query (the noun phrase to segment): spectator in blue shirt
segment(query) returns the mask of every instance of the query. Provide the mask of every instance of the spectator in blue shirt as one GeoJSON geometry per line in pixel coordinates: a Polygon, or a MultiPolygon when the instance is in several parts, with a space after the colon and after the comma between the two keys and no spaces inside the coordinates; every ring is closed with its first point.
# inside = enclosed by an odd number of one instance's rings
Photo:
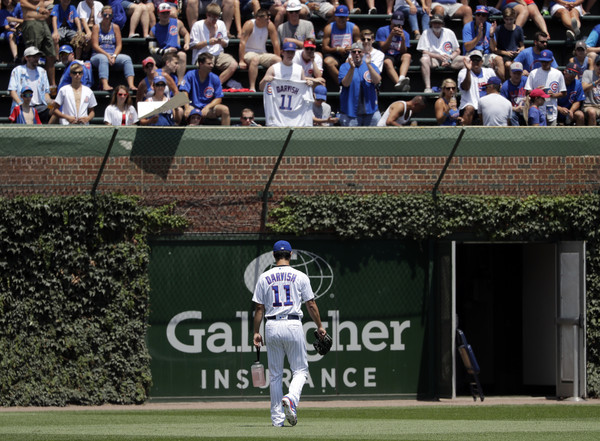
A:
{"type": "MultiPolygon", "coordinates": [[[[542,66],[539,60],[542,52],[547,49],[549,35],[542,31],[539,31],[534,34],[533,46],[523,50],[515,57],[514,62],[520,62],[523,66],[523,74],[528,76],[530,72],[542,66]]],[[[550,66],[554,68],[559,68],[554,57],[550,66]]]]}
{"type": "Polygon", "coordinates": [[[342,86],[340,96],[340,122],[342,126],[376,126],[381,116],[378,108],[376,87],[381,81],[380,71],[371,62],[369,53],[363,58],[363,47],[362,42],[356,42],[351,47],[351,55],[347,62],[340,67],[339,76],[339,82],[342,86]]]}
{"type": "Polygon", "coordinates": [[[529,96],[531,100],[531,105],[528,112],[528,126],[547,126],[546,117],[546,112],[542,109],[541,111],[540,108],[545,102],[545,99],[549,98],[549,95],[544,92],[543,89],[533,89],[529,96]]]}
{"type": "Polygon", "coordinates": [[[230,112],[228,107],[222,103],[223,94],[222,87],[219,77],[212,72],[214,65],[214,56],[206,52],[199,54],[197,61],[198,69],[187,72],[179,88],[180,91],[186,94],[191,105],[187,103],[185,110],[186,120],[194,108],[201,110],[203,119],[207,118],[212,119],[221,118],[221,125],[230,125],[230,112]]]}
{"type": "MultiPolygon", "coordinates": [[[[70,0],[60,0],[60,4],[55,4],[51,12],[52,28],[52,37],[54,41],[56,54],[58,52],[59,46],[70,43],[71,41],[77,34],[82,32],[81,23],[76,8],[71,4],[70,0]]],[[[75,55],[78,60],[81,56],[82,47],[76,47],[76,53],[75,55]]]]}
{"type": "Polygon", "coordinates": [[[488,7],[481,5],[477,5],[475,13],[475,20],[464,25],[462,33],[463,41],[463,54],[471,53],[474,50],[479,50],[483,55],[483,67],[488,67],[494,69],[498,77],[504,80],[504,64],[502,58],[493,53],[496,47],[495,42],[491,37],[495,35],[496,29],[496,23],[491,23],[487,22],[489,15],[488,7]]]}
{"type": "Polygon", "coordinates": [[[582,74],[579,68],[575,63],[568,63],[563,73],[567,89],[566,96],[559,98],[557,103],[558,117],[558,122],[567,125],[583,126],[585,122],[585,117],[582,109],[585,96],[581,81],[576,78],[582,74]]]}
{"type": "Polygon", "coordinates": [[[527,95],[525,88],[527,77],[523,75],[523,68],[522,64],[518,62],[511,63],[509,79],[504,82],[500,90],[500,94],[511,102],[512,107],[511,122],[511,126],[522,126],[526,124],[523,114],[524,105],[526,101],[527,95]]]}

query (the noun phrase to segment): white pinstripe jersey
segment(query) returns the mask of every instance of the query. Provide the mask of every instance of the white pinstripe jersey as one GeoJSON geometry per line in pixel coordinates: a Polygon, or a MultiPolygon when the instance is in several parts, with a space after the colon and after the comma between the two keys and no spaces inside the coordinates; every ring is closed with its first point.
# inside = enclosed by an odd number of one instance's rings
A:
{"type": "Polygon", "coordinates": [[[305,302],[314,298],[314,294],[311,287],[309,277],[300,271],[295,269],[290,266],[277,266],[267,271],[260,276],[255,288],[252,300],[256,303],[264,305],[265,309],[265,316],[272,316],[282,314],[303,316],[301,305],[305,302]]]}

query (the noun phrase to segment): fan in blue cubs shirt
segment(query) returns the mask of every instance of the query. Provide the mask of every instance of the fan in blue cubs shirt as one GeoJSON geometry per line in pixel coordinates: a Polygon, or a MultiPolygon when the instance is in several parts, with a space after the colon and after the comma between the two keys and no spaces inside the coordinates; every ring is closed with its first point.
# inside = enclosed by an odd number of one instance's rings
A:
{"type": "Polygon", "coordinates": [[[204,119],[208,118],[211,119],[221,118],[221,125],[230,125],[230,112],[228,107],[222,103],[223,94],[222,87],[219,77],[212,72],[214,65],[214,56],[209,53],[201,53],[198,57],[197,61],[198,69],[187,72],[179,88],[179,90],[187,95],[190,103],[186,104],[185,117],[187,118],[195,107],[201,111],[204,119]]]}

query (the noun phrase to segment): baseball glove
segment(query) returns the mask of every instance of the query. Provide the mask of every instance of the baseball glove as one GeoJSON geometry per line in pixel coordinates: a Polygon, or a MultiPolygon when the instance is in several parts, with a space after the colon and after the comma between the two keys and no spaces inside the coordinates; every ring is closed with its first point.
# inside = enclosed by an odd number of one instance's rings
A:
{"type": "Polygon", "coordinates": [[[332,346],[332,338],[327,334],[321,338],[317,330],[315,330],[314,333],[316,340],[312,343],[317,352],[321,355],[326,355],[330,350],[332,346]]]}

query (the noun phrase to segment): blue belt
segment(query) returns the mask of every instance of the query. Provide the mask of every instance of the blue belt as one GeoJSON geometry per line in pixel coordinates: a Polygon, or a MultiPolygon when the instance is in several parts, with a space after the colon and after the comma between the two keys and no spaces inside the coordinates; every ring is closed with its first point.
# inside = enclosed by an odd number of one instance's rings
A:
{"type": "MultiPolygon", "coordinates": [[[[301,319],[300,316],[296,315],[290,315],[292,314],[288,315],[285,317],[289,320],[299,320],[301,319]]],[[[266,320],[277,320],[277,316],[268,316],[267,315],[266,320]]],[[[281,319],[283,319],[282,317],[281,319]]]]}

